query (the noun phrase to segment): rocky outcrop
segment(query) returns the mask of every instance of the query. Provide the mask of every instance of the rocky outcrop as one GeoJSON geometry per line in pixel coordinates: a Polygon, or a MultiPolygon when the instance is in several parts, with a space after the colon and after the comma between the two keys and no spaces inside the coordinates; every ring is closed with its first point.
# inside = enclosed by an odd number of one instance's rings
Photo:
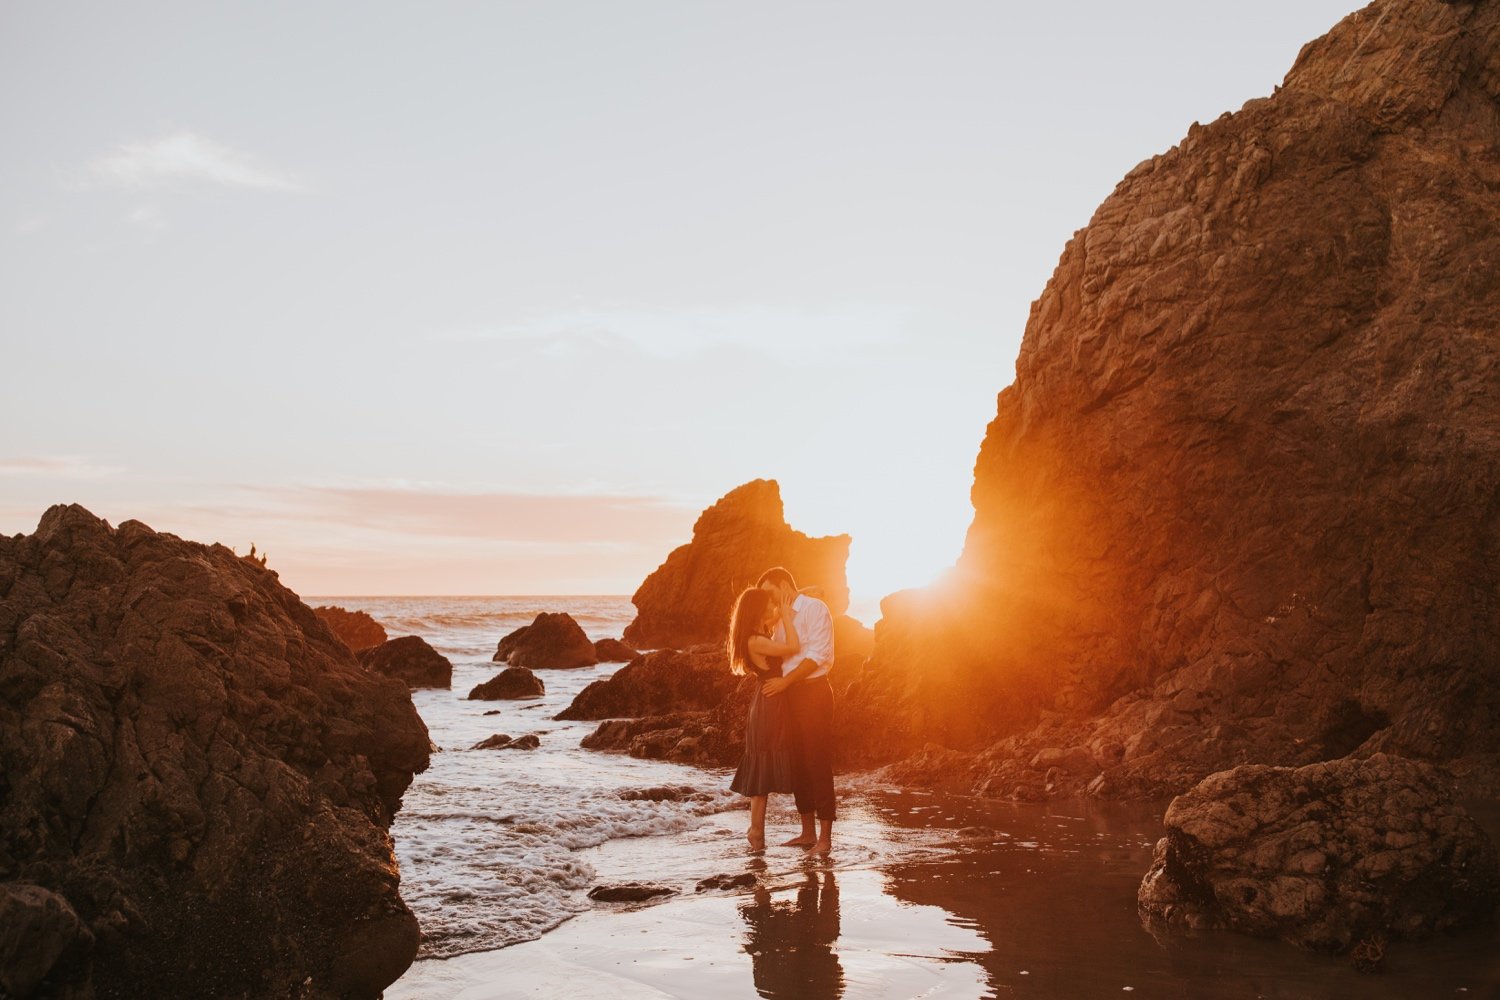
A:
{"type": "Polygon", "coordinates": [[[802,587],[817,586],[835,617],[848,609],[849,594],[844,571],[851,539],[846,535],[812,538],[787,526],[778,484],[773,480],[755,480],[731,491],[699,516],[690,542],[675,549],[643,583],[632,598],[638,614],[624,632],[624,641],[639,649],[683,648],[702,643],[724,642],[733,600],[743,588],[754,585],[763,571],[776,565],[789,569],[802,587]]]}
{"type": "Polygon", "coordinates": [[[467,696],[469,700],[503,700],[539,697],[545,694],[545,685],[541,679],[526,667],[508,667],[493,678],[474,687],[467,696]]]}
{"type": "Polygon", "coordinates": [[[351,651],[358,654],[367,649],[378,646],[387,641],[385,629],[368,614],[361,610],[348,610],[338,606],[320,606],[313,609],[315,613],[351,651]]]}
{"type": "Polygon", "coordinates": [[[359,661],[366,669],[402,680],[410,688],[447,688],[451,686],[452,664],[419,636],[405,636],[387,641],[358,654],[359,661]]]}
{"type": "Polygon", "coordinates": [[[1345,951],[1360,941],[1418,937],[1471,924],[1491,914],[1500,898],[1500,866],[1493,843],[1455,800],[1443,776],[1431,766],[1377,753],[1371,758],[1310,765],[1296,769],[1251,765],[1215,774],[1172,802],[1165,816],[1167,834],[1157,843],[1155,863],[1139,889],[1139,905],[1147,919],[1197,927],[1226,928],[1324,950],[1345,951]]]}
{"type": "Polygon", "coordinates": [[[541,612],[531,624],[517,629],[500,640],[492,660],[529,668],[574,668],[593,665],[598,662],[594,645],[574,619],[565,612],[541,612]]]}
{"type": "Polygon", "coordinates": [[[504,749],[533,750],[538,748],[540,744],[539,736],[535,734],[527,734],[514,738],[505,734],[495,734],[475,744],[472,749],[480,750],[485,749],[504,749]]]}
{"type": "Polygon", "coordinates": [[[596,658],[598,662],[628,662],[638,655],[636,650],[619,639],[608,638],[599,640],[594,643],[596,658]]]}
{"type": "Polygon", "coordinates": [[[657,650],[640,656],[608,678],[590,683],[580,692],[569,706],[555,717],[560,720],[590,720],[631,717],[710,709],[722,703],[735,689],[740,679],[730,672],[723,648],[709,647],[698,651],[657,650]]]}
{"type": "Polygon", "coordinates": [[[862,721],[848,750],[865,764],[883,762],[932,742],[968,752],[1012,744],[978,769],[1019,785],[1043,779],[1029,764],[1040,750],[1116,745],[1123,752],[1091,779],[1061,777],[1060,790],[1152,795],[1186,789],[1209,773],[1248,761],[1290,765],[1382,750],[1445,763],[1474,791],[1500,791],[1500,614],[1500,340],[1493,336],[1500,308],[1500,4],[1379,0],[1305,47],[1277,93],[1190,131],[1177,147],[1134,168],[1070,242],[1028,321],[1013,383],[1002,392],[975,466],[974,518],[959,565],[941,586],[887,597],[866,674],[842,709],[862,721]]]}
{"type": "Polygon", "coordinates": [[[28,941],[22,954],[10,953],[0,979],[11,994],[38,977],[45,995],[139,996],[142,983],[161,996],[375,997],[404,971],[418,948],[418,925],[398,894],[399,874],[386,830],[413,775],[427,766],[430,742],[404,683],[362,669],[344,643],[267,568],[222,546],[191,543],[128,520],[115,529],[79,506],[53,506],[32,534],[0,538],[0,873],[4,942],[28,941]]]}

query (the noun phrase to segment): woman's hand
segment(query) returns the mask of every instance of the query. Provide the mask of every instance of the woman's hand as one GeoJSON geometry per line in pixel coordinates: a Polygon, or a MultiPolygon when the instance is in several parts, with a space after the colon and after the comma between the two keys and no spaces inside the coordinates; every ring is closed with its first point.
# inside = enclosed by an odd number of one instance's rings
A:
{"type": "Polygon", "coordinates": [[[762,691],[765,696],[770,697],[778,695],[784,692],[790,683],[785,677],[774,677],[764,682],[762,687],[762,691]]]}

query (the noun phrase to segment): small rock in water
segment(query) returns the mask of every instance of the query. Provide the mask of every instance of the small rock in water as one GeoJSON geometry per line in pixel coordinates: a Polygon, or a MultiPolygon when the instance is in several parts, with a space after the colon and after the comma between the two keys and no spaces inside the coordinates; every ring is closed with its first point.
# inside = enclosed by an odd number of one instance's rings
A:
{"type": "Polygon", "coordinates": [[[512,742],[512,737],[504,734],[493,734],[493,735],[475,744],[473,749],[500,749],[509,747],[512,742]]]}
{"type": "Polygon", "coordinates": [[[726,891],[737,888],[748,887],[757,884],[758,878],[754,872],[744,872],[736,875],[720,874],[700,880],[696,885],[695,891],[699,893],[712,890],[726,891]]]}
{"type": "Polygon", "coordinates": [[[602,885],[594,887],[587,894],[590,899],[601,902],[637,902],[661,896],[677,894],[678,890],[668,886],[654,883],[636,883],[632,882],[613,885],[602,885]]]}
{"type": "Polygon", "coordinates": [[[654,802],[669,801],[677,802],[687,799],[699,799],[703,796],[689,785],[670,785],[623,789],[618,791],[619,798],[628,801],[650,801],[654,802]]]}

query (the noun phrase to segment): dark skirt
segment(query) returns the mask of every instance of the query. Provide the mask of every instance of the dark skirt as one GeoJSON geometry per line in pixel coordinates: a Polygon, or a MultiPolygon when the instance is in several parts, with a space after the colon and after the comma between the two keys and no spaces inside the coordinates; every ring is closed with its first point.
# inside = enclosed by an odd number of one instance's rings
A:
{"type": "Polygon", "coordinates": [[[793,746],[787,693],[767,698],[760,689],[761,680],[757,678],[757,686],[747,714],[745,733],[745,749],[738,769],[730,786],[731,790],[746,796],[754,796],[793,791],[793,746]]]}

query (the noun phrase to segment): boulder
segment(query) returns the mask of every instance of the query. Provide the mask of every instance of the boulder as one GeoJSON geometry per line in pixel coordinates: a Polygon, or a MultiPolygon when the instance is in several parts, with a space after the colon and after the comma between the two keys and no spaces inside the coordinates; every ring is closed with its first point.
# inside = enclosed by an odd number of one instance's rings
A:
{"type": "Polygon", "coordinates": [[[601,902],[636,902],[658,897],[677,894],[678,890],[661,884],[632,882],[613,885],[603,885],[592,888],[587,894],[590,899],[601,902]]]}
{"type": "Polygon", "coordinates": [[[493,678],[474,687],[467,696],[469,700],[501,700],[539,697],[545,693],[545,686],[542,680],[526,667],[513,666],[503,670],[493,678]]]}
{"type": "Polygon", "coordinates": [[[1139,887],[1138,902],[1149,920],[1195,927],[1225,928],[1323,950],[1345,951],[1359,941],[1418,937],[1475,923],[1489,915],[1500,900],[1500,864],[1492,841],[1454,799],[1449,782],[1432,766],[1378,753],[1372,757],[1291,768],[1250,765],[1215,774],[1171,802],[1164,819],[1167,833],[1157,844],[1154,865],[1139,887]]]}
{"type": "Polygon", "coordinates": [[[401,680],[411,688],[451,688],[452,664],[420,637],[413,635],[392,639],[357,654],[364,668],[401,680]]]}
{"type": "Polygon", "coordinates": [[[139,995],[142,983],[161,996],[375,997],[411,963],[419,941],[417,922],[403,903],[388,828],[413,775],[428,765],[430,741],[403,682],[363,669],[343,641],[266,567],[221,545],[200,545],[128,520],[115,528],[78,506],[58,506],[45,512],[34,534],[0,538],[0,883],[6,883],[4,947],[30,941],[20,964],[8,957],[3,975],[9,984],[32,978],[50,952],[61,950],[37,991],[105,997],[139,995]],[[18,897],[14,883],[29,884],[63,901],[18,897]],[[16,906],[29,916],[12,924],[16,906]],[[70,910],[82,926],[71,932],[70,910]]]}
{"type": "Polygon", "coordinates": [[[520,628],[502,638],[492,659],[496,662],[507,662],[514,666],[533,668],[572,668],[595,665],[598,661],[594,646],[582,629],[569,614],[561,612],[551,613],[542,612],[528,625],[520,628]]]}
{"type": "Polygon", "coordinates": [[[594,643],[596,659],[600,662],[628,662],[638,654],[636,650],[619,639],[608,638],[599,640],[594,643]]]}
{"type": "Polygon", "coordinates": [[[639,649],[682,648],[702,643],[723,643],[734,598],[744,587],[752,586],[766,569],[780,565],[790,570],[801,587],[817,586],[835,617],[847,610],[849,595],[845,574],[850,538],[846,535],[811,538],[786,524],[779,486],[774,480],[756,480],[734,489],[701,514],[694,527],[692,540],[671,552],[664,563],[644,581],[632,599],[638,615],[624,631],[624,641],[639,649]]]}
{"type": "Polygon", "coordinates": [[[537,734],[528,734],[513,738],[504,734],[495,734],[474,745],[473,749],[479,750],[486,749],[506,749],[529,750],[537,749],[541,743],[537,734]]]}
{"type": "Polygon", "coordinates": [[[351,651],[357,654],[367,649],[378,646],[387,641],[387,634],[384,628],[367,613],[361,610],[348,610],[338,606],[320,606],[313,609],[315,613],[351,651]]]}
{"type": "Polygon", "coordinates": [[[577,695],[569,706],[555,717],[560,720],[591,720],[642,716],[713,708],[725,700],[741,680],[730,672],[723,648],[712,647],[695,653],[665,649],[643,654],[608,678],[590,683],[577,695]]]}
{"type": "Polygon", "coordinates": [[[1500,615],[1500,546],[1495,500],[1500,491],[1500,337],[1486,335],[1500,320],[1500,4],[1380,0],[1306,46],[1275,93],[1188,131],[1178,146],[1135,167],[1068,244],[1028,320],[1012,383],[1001,392],[974,468],[973,518],[957,568],[935,587],[887,596],[860,690],[839,709],[857,722],[849,752],[871,764],[902,757],[930,741],[974,751],[1065,717],[1073,728],[1023,752],[1108,739],[1128,749],[1116,787],[1133,796],[1183,791],[1208,774],[1246,760],[1291,766],[1377,749],[1446,764],[1471,793],[1500,793],[1500,615]]]}
{"type": "Polygon", "coordinates": [[[31,995],[59,963],[65,966],[59,979],[83,978],[77,974],[86,972],[87,954],[93,943],[93,937],[64,898],[39,886],[22,883],[0,884],[0,995],[19,998],[31,995]]]}

